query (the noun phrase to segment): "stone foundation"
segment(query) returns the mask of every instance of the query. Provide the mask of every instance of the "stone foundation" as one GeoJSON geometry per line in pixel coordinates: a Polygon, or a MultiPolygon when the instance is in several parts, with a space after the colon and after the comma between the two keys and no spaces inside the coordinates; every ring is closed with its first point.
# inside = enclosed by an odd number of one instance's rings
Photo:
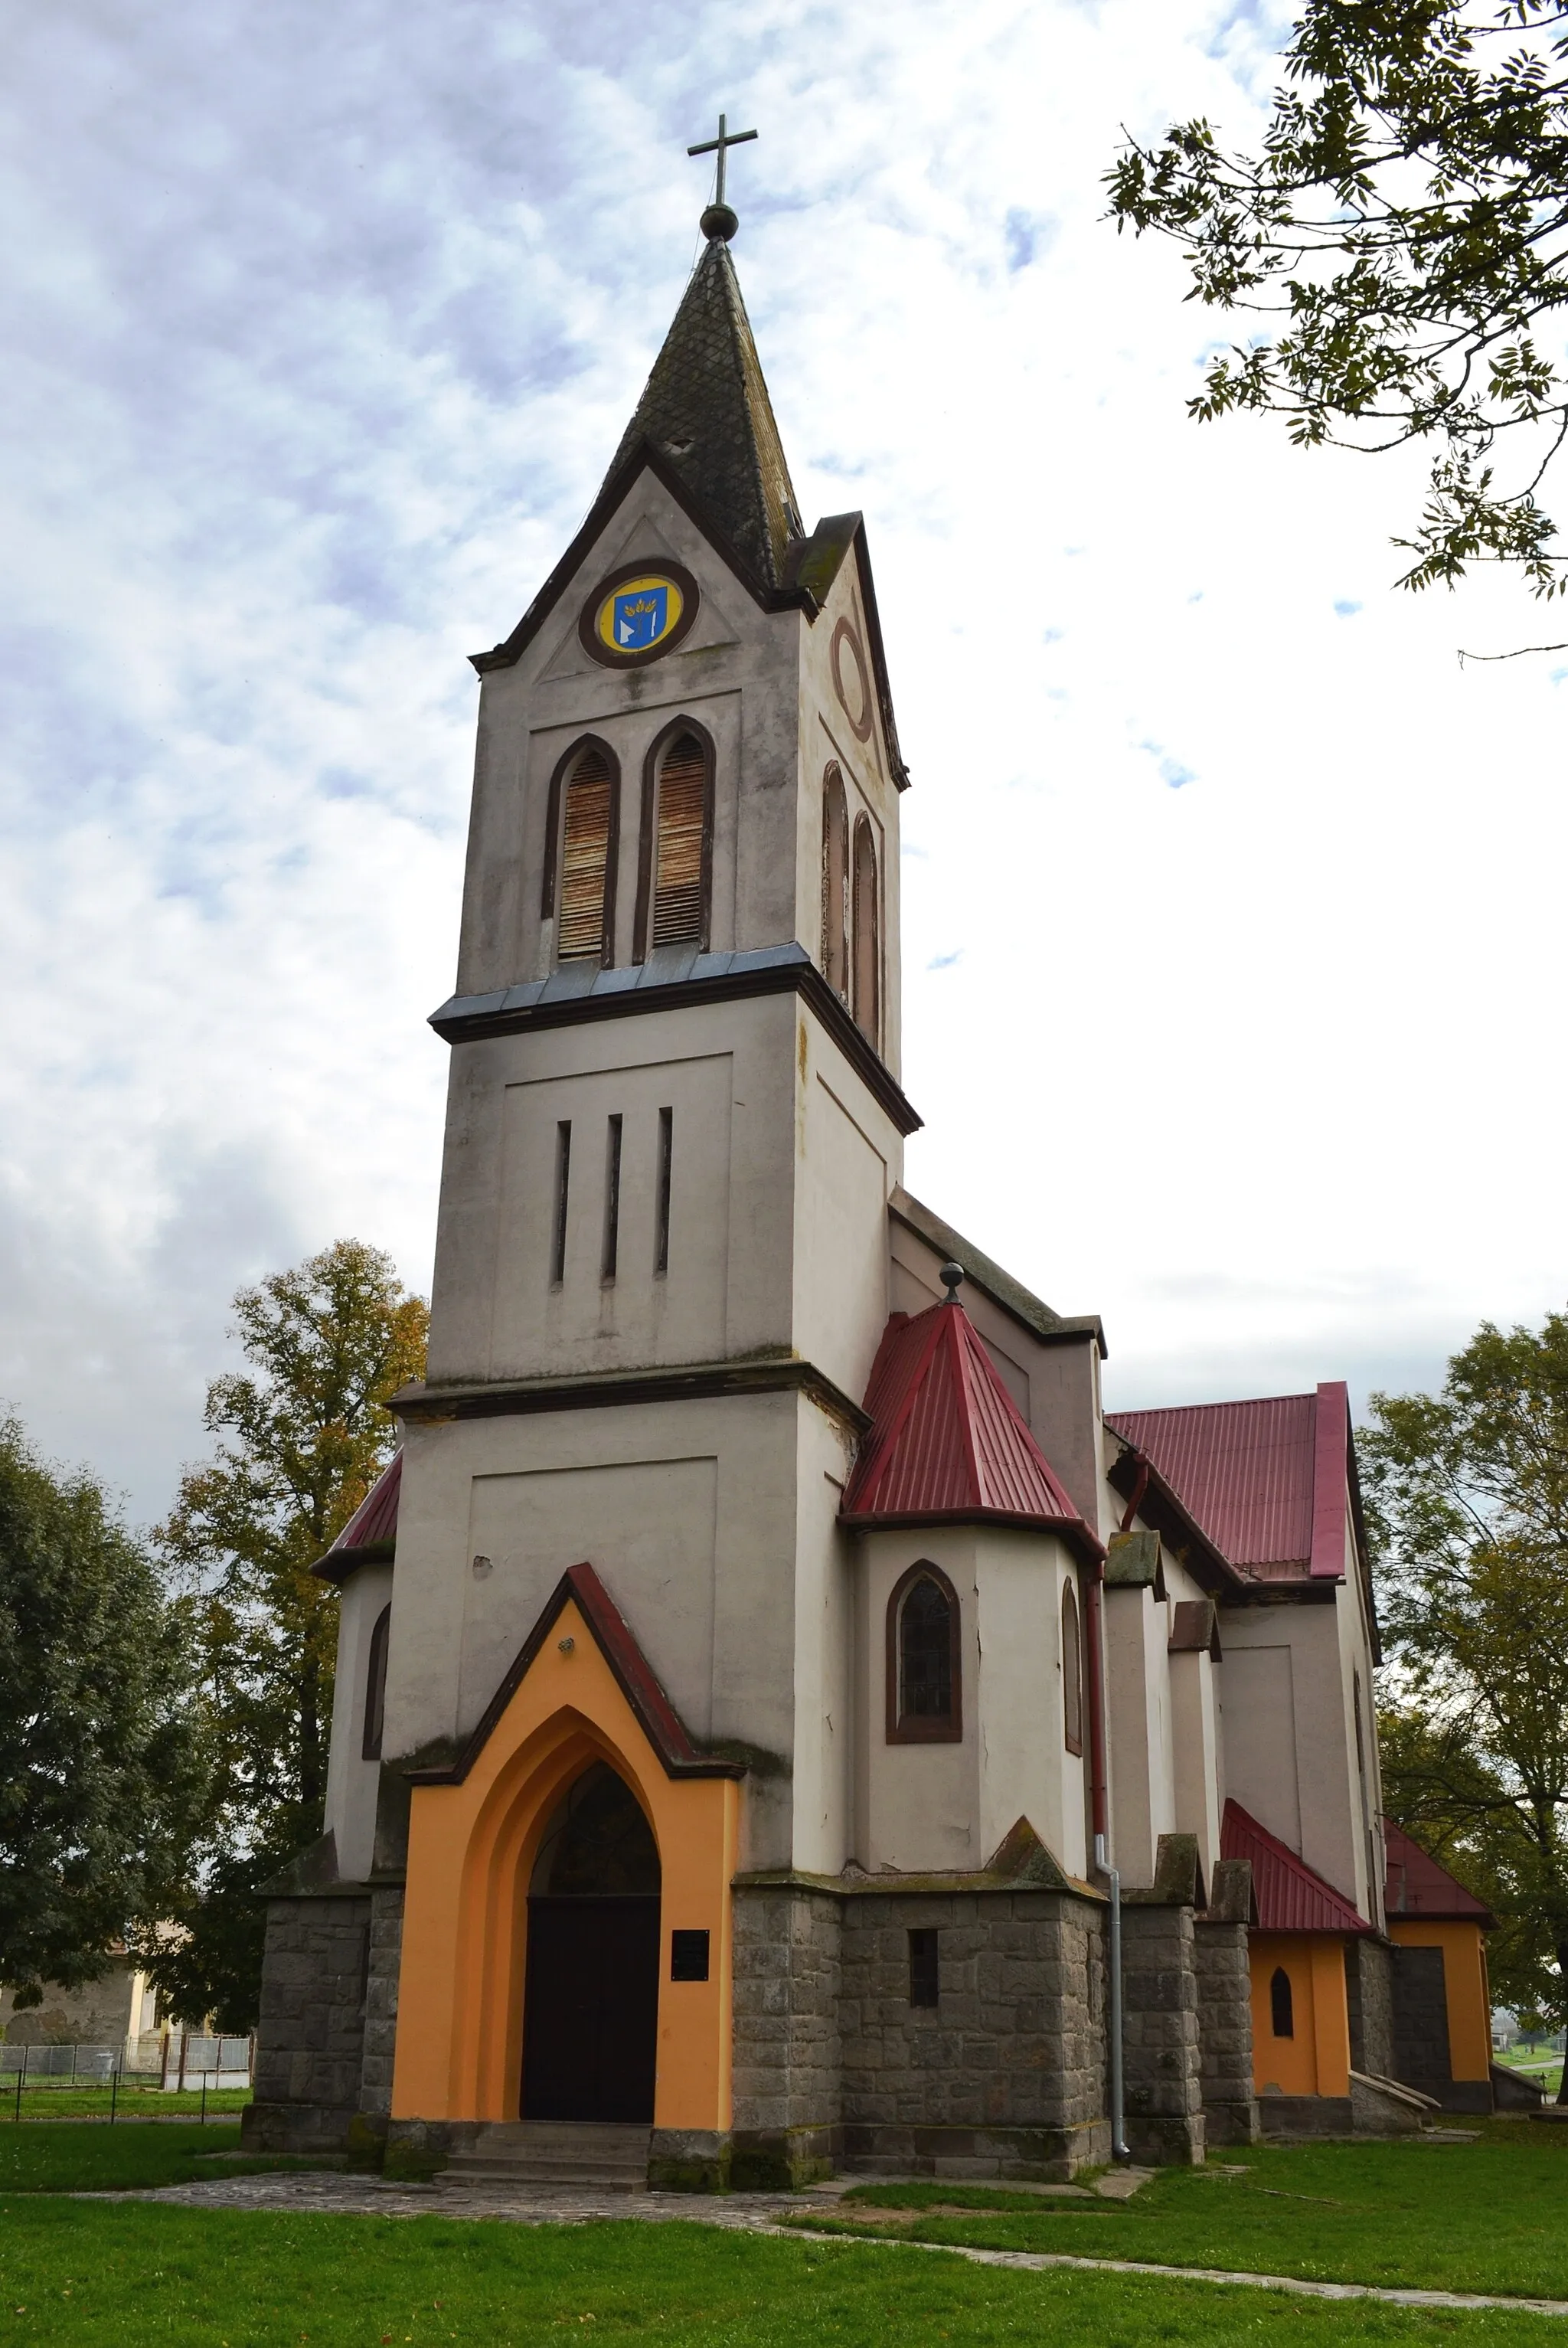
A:
{"type": "Polygon", "coordinates": [[[253,2101],[243,2115],[241,2137],[247,2149],[313,2151],[348,2148],[360,2111],[372,1899],[363,1894],[280,1899],[269,1901],[253,2101]]]}
{"type": "Polygon", "coordinates": [[[842,1899],[816,1887],[791,1883],[737,1888],[733,1895],[733,2127],[729,2154],[729,2181],[743,2189],[770,2189],[808,2183],[831,2173],[835,2155],[835,2131],[840,2116],[842,1899]]]}
{"type": "Polygon", "coordinates": [[[1251,1870],[1248,1862],[1219,1860],[1214,1864],[1207,1911],[1195,1919],[1194,1942],[1200,2043],[1200,2078],[1205,2147],[1255,2142],[1261,2129],[1254,2081],[1252,2013],[1247,1920],[1251,1903],[1251,1870]]]}
{"type": "Polygon", "coordinates": [[[1362,1936],[1347,1942],[1346,1972],[1352,2068],[1367,2075],[1401,2077],[1396,2066],[1394,2030],[1394,1961],[1397,1952],[1384,1942],[1362,1936]]]}
{"type": "Polygon", "coordinates": [[[1033,2176],[1059,2180],[1106,2155],[1102,1907],[1067,1891],[857,1891],[844,1901],[841,2007],[843,2157],[847,2167],[933,2174],[1033,2176]],[[938,2003],[928,2007],[910,2003],[910,1931],[935,1930],[938,1939],[938,2003]]]}

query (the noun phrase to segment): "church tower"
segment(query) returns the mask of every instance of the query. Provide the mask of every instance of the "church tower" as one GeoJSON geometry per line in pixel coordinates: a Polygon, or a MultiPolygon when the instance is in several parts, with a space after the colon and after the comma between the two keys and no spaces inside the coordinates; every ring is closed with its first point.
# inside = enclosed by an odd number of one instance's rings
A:
{"type": "Polygon", "coordinates": [[[735,215],[720,201],[704,214],[705,247],[592,510],[515,630],[485,654],[456,990],[432,1020],[452,1053],[426,1382],[396,1396],[404,1447],[316,1570],[343,1591],[324,1835],[271,1888],[251,2143],[383,2147],[390,2171],[709,2188],[799,2183],[829,2171],[1065,2178],[1112,2153],[1184,2162],[1256,2134],[1260,2110],[1337,2128],[1383,2069],[1375,1764],[1364,1713],[1376,1643],[1345,1392],[1103,1417],[1099,1320],[1058,1315],[903,1189],[897,881],[901,764],[862,518],[803,522],[730,255],[735,215]]]}
{"type": "Polygon", "coordinates": [[[802,519],[728,246],[736,219],[721,202],[704,214],[705,246],[598,499],[512,634],[477,658],[480,706],[456,990],[432,1020],[452,1052],[426,1382],[399,1395],[403,1451],[319,1569],[343,1590],[325,1838],[274,1891],[254,2137],[292,2143],[381,2133],[395,2159],[533,2160],[540,2129],[595,2129],[593,2160],[690,2187],[799,2181],[848,2157],[895,2168],[928,2155],[1061,2176],[1105,2155],[1099,1894],[1085,1880],[1106,1785],[1086,1651],[1102,1556],[1097,1322],[1056,1315],[904,1191],[902,1144],[919,1121],[900,1086],[899,802],[906,788],[862,517],[802,519]]]}

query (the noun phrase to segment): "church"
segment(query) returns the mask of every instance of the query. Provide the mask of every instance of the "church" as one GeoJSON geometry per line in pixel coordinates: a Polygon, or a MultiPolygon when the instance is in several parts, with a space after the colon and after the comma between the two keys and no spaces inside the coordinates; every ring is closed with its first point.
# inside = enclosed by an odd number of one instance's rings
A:
{"type": "Polygon", "coordinates": [[[1390,1931],[1373,1695],[1378,1635],[1346,1386],[1246,1403],[1106,1415],[1099,1318],[1052,1310],[904,1187],[903,1144],[922,1122],[900,1079],[899,829],[905,767],[863,516],[802,518],[740,291],[721,187],[698,264],[591,512],[511,633],[484,654],[456,990],[431,1021],[452,1052],[426,1381],[400,1394],[401,1451],[317,1570],[342,1591],[326,1835],[271,1890],[252,2144],[367,2149],[395,2171],[720,2190],[789,2187],[838,2171],[1060,2179],[1114,2157],[1183,2163],[1260,2134],[1415,2127],[1436,2107],[1490,2108],[1482,1910],[1453,1884],[1390,1931]]]}

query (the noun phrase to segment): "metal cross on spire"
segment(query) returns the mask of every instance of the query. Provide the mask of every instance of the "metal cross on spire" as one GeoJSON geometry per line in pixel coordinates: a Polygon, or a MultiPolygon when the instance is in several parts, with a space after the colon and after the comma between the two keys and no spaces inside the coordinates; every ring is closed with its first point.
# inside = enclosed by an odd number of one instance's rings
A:
{"type": "Polygon", "coordinates": [[[713,202],[703,213],[702,222],[703,232],[711,238],[721,237],[726,241],[734,233],[739,221],[725,200],[727,150],[732,147],[755,139],[759,136],[755,129],[734,134],[728,133],[726,114],[720,113],[718,138],[690,146],[687,153],[692,157],[712,153],[717,155],[716,178],[713,202]]]}

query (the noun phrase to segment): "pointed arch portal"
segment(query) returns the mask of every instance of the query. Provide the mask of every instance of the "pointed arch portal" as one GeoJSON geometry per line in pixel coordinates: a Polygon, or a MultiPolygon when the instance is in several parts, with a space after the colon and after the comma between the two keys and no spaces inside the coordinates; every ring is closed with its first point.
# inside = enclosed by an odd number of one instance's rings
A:
{"type": "Polygon", "coordinates": [[[704,1756],[692,1744],[596,1573],[579,1565],[564,1576],[486,1713],[452,1764],[413,1773],[393,2111],[397,2119],[507,2121],[519,2117],[651,2118],[657,2129],[728,2129],[731,2113],[731,1881],[737,1857],[741,1766],[704,1756]],[[704,1977],[692,1978],[673,1967],[672,1937],[703,1936],[712,1956],[704,1977]]]}

